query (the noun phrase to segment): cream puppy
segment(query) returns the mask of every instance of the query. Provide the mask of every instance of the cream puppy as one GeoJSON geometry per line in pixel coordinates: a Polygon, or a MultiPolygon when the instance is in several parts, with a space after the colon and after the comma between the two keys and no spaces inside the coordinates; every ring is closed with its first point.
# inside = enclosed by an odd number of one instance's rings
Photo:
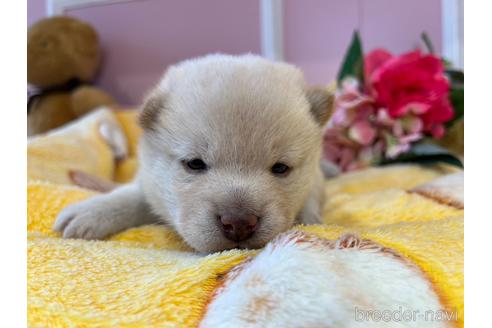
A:
{"type": "Polygon", "coordinates": [[[161,221],[173,227],[189,245],[201,252],[210,252],[233,248],[257,248],[263,246],[274,237],[297,223],[311,224],[319,222],[323,199],[323,179],[320,167],[321,137],[322,127],[330,115],[332,95],[322,89],[309,89],[300,70],[288,64],[272,62],[254,55],[233,56],[217,54],[186,61],[170,68],[144,104],[140,116],[140,122],[144,130],[140,145],[140,169],[133,183],[65,208],[57,218],[54,229],[62,232],[64,238],[100,239],[128,228],[161,221]]]}

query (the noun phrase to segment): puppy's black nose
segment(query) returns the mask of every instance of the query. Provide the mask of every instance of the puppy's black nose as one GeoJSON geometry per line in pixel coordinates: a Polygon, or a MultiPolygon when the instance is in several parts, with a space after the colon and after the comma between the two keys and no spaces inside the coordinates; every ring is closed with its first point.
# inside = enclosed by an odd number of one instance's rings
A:
{"type": "Polygon", "coordinates": [[[254,233],[257,227],[258,222],[259,218],[252,214],[227,214],[218,217],[220,221],[219,224],[224,235],[227,239],[235,241],[242,241],[247,239],[251,237],[254,233]]]}

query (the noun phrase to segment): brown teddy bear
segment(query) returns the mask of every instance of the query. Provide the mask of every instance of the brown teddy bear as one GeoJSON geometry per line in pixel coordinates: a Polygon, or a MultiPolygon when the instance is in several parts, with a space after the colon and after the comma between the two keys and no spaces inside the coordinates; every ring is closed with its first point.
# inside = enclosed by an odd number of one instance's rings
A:
{"type": "Polygon", "coordinates": [[[60,16],[44,19],[34,24],[28,29],[27,42],[27,78],[31,92],[28,91],[27,129],[28,135],[38,134],[60,126],[100,106],[114,104],[115,100],[105,92],[89,84],[96,75],[100,62],[100,52],[98,34],[89,24],[73,18],[60,16]]]}

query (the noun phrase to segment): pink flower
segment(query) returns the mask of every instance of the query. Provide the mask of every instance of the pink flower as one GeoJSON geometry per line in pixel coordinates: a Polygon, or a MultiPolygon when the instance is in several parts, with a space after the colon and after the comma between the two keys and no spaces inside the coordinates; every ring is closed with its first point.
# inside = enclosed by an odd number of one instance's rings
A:
{"type": "Polygon", "coordinates": [[[436,125],[432,126],[431,130],[431,134],[436,138],[440,138],[444,136],[445,132],[444,126],[441,124],[436,125]]]}
{"type": "Polygon", "coordinates": [[[372,144],[376,136],[376,129],[372,126],[370,122],[361,120],[352,124],[348,131],[348,134],[351,139],[355,141],[359,144],[365,146],[372,144]]]}
{"type": "Polygon", "coordinates": [[[408,151],[410,148],[410,143],[406,142],[402,142],[401,143],[402,139],[395,138],[394,136],[388,133],[384,133],[386,147],[385,154],[386,157],[392,159],[396,157],[402,153],[408,151]]]}
{"type": "Polygon", "coordinates": [[[421,118],[424,131],[432,134],[437,137],[442,130],[441,125],[452,118],[454,114],[449,99],[449,84],[444,75],[444,67],[440,59],[432,55],[423,55],[418,51],[411,52],[398,56],[393,56],[384,50],[378,49],[367,55],[365,65],[368,82],[371,86],[370,90],[378,106],[386,108],[391,118],[399,118],[412,113],[421,118]]]}
{"type": "Polygon", "coordinates": [[[401,120],[402,122],[403,129],[407,132],[412,134],[417,133],[421,133],[423,129],[423,124],[422,120],[418,117],[414,116],[410,116],[406,117],[401,120]]]}
{"type": "Polygon", "coordinates": [[[443,123],[452,118],[453,111],[449,102],[449,85],[444,76],[444,69],[440,59],[430,55],[423,55],[417,51],[398,56],[394,56],[382,49],[377,49],[366,56],[364,66],[366,77],[366,85],[362,88],[358,80],[351,78],[344,79],[336,95],[334,113],[325,131],[323,142],[325,159],[337,164],[342,171],[349,171],[375,164],[384,159],[392,159],[410,150],[413,143],[422,139],[426,133],[438,138],[445,133],[443,123]]]}
{"type": "Polygon", "coordinates": [[[384,49],[379,48],[374,50],[365,56],[364,61],[364,75],[366,78],[366,85],[370,90],[370,78],[373,72],[394,56],[389,52],[384,49]]]}
{"type": "Polygon", "coordinates": [[[410,111],[408,115],[400,118],[394,118],[390,116],[386,108],[377,108],[373,99],[360,91],[357,84],[350,80],[343,84],[337,94],[334,113],[324,132],[323,147],[324,158],[336,164],[343,171],[350,171],[366,167],[379,162],[382,158],[393,158],[410,149],[412,143],[419,140],[423,137],[423,121],[415,114],[419,113],[419,108],[410,111]]]}
{"type": "Polygon", "coordinates": [[[373,146],[378,134],[378,130],[374,120],[376,112],[373,99],[360,92],[358,82],[352,79],[347,79],[342,84],[335,101],[335,109],[332,118],[328,124],[324,134],[323,146],[324,146],[323,152],[326,159],[338,165],[342,171],[349,171],[365,167],[373,163],[375,156],[375,152],[373,146]]]}
{"type": "Polygon", "coordinates": [[[349,127],[354,121],[365,120],[371,115],[373,114],[373,99],[364,94],[362,94],[359,90],[358,80],[348,78],[343,81],[341,90],[338,93],[335,102],[335,110],[332,117],[332,124],[340,126],[349,127]]]}

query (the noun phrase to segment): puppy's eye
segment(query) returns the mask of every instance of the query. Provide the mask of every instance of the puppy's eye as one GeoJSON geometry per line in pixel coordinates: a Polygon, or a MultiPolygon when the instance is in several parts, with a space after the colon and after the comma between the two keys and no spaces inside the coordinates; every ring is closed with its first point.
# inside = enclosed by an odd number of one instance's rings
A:
{"type": "Polygon", "coordinates": [[[274,175],[282,177],[286,176],[290,172],[291,168],[285,164],[283,163],[277,162],[271,167],[271,171],[274,175]]]}
{"type": "Polygon", "coordinates": [[[193,158],[195,159],[188,160],[184,160],[183,163],[186,169],[197,172],[201,172],[207,170],[208,168],[205,162],[202,160],[198,158],[193,158]]]}

